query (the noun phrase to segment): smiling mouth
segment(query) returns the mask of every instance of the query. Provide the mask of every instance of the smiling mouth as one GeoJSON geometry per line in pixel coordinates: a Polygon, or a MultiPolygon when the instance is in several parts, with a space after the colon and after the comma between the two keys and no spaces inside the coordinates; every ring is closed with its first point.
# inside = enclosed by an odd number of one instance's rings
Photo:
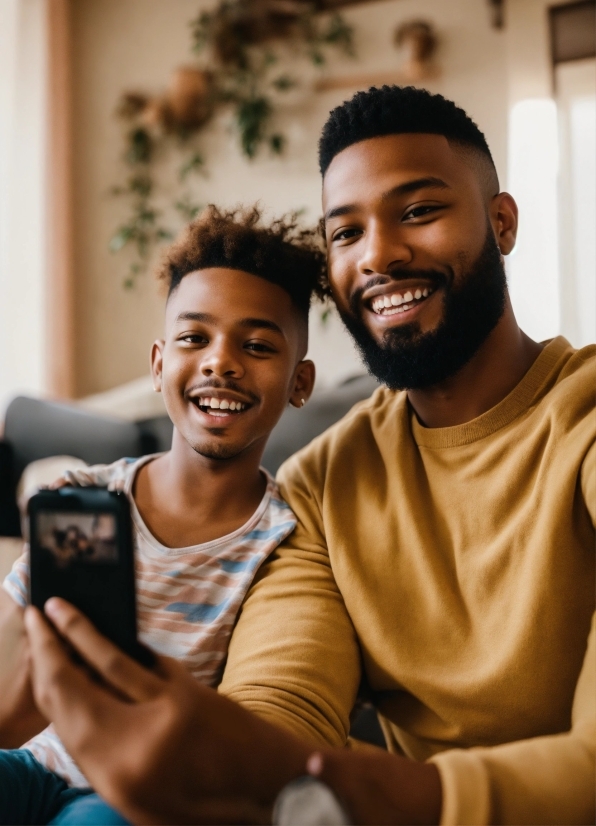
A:
{"type": "Polygon", "coordinates": [[[390,316],[403,313],[421,304],[431,295],[435,292],[436,287],[426,287],[422,288],[409,289],[388,294],[376,296],[368,301],[370,308],[376,315],[385,316],[390,316]]]}
{"type": "Polygon", "coordinates": [[[240,414],[248,409],[252,406],[247,403],[234,400],[218,398],[207,396],[199,396],[191,399],[192,403],[196,406],[203,412],[215,418],[220,418],[240,414]]]}

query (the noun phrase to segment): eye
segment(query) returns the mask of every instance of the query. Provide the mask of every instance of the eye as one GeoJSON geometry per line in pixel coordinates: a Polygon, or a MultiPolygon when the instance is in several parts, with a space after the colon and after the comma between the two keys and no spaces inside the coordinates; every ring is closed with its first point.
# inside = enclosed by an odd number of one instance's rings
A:
{"type": "Polygon", "coordinates": [[[263,342],[249,341],[243,346],[248,350],[252,352],[262,354],[274,353],[277,351],[272,346],[263,342]]]}
{"type": "Polygon", "coordinates": [[[437,205],[420,205],[411,208],[404,213],[402,220],[408,221],[409,220],[413,220],[419,218],[423,218],[442,209],[444,207],[437,205]]]}
{"type": "Polygon", "coordinates": [[[178,340],[187,344],[191,344],[195,345],[200,344],[204,344],[208,343],[206,338],[202,335],[198,333],[189,333],[180,337],[178,340]]]}
{"type": "Polygon", "coordinates": [[[362,233],[361,229],[353,227],[349,228],[340,229],[332,235],[332,242],[341,241],[345,241],[350,240],[358,236],[362,233]]]}

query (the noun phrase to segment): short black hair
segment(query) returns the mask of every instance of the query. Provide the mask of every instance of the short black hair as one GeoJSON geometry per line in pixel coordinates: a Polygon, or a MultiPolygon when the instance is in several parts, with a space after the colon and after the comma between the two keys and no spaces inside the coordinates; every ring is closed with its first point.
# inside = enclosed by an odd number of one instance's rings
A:
{"type": "Polygon", "coordinates": [[[285,216],[266,225],[261,225],[262,211],[258,206],[223,210],[211,204],[205,208],[198,218],[189,224],[178,239],[166,252],[157,276],[167,284],[168,298],[187,274],[199,270],[218,267],[240,270],[263,278],[285,290],[298,310],[307,318],[312,296],[323,297],[326,280],[326,263],[318,230],[299,228],[296,215],[285,216]]]}
{"type": "Polygon", "coordinates": [[[344,149],[363,140],[392,134],[421,133],[443,135],[448,141],[475,149],[486,157],[494,167],[494,163],[485,136],[466,112],[451,101],[438,94],[431,94],[425,89],[384,85],[380,88],[373,87],[366,91],[358,92],[349,100],[332,110],[322,132],[319,144],[319,163],[321,174],[324,176],[333,158],[344,149]]]}

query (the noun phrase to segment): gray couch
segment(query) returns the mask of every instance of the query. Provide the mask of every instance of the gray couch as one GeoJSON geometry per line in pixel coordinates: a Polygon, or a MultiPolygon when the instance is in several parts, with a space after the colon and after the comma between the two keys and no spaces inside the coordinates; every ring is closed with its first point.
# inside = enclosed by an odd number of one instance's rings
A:
{"type": "MultiPolygon", "coordinates": [[[[25,467],[35,460],[58,455],[76,456],[89,464],[109,463],[125,456],[133,457],[169,449],[173,427],[167,415],[133,421],[97,414],[73,405],[17,396],[10,404],[6,413],[3,438],[0,442],[0,536],[19,536],[20,530],[16,501],[16,486],[25,467]]],[[[288,407],[270,437],[263,458],[263,464],[273,475],[287,458],[345,415],[355,403],[370,396],[377,386],[375,380],[366,375],[358,375],[346,381],[336,388],[316,392],[306,406],[300,409],[288,407]]]]}

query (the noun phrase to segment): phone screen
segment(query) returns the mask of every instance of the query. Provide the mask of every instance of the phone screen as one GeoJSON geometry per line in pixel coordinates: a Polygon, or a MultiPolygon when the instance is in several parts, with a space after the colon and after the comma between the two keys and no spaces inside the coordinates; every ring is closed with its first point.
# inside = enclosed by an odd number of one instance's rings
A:
{"type": "Polygon", "coordinates": [[[116,518],[110,513],[46,512],[39,512],[37,520],[37,533],[40,551],[49,554],[58,568],[66,568],[74,564],[101,565],[117,564],[119,556],[117,542],[116,518]]]}
{"type": "Polygon", "coordinates": [[[89,618],[99,631],[136,659],[148,665],[152,663],[151,653],[137,642],[134,555],[130,509],[126,496],[98,488],[72,489],[42,491],[31,498],[29,506],[31,542],[30,587],[31,603],[43,610],[46,600],[56,595],[70,602],[89,618]]]}

